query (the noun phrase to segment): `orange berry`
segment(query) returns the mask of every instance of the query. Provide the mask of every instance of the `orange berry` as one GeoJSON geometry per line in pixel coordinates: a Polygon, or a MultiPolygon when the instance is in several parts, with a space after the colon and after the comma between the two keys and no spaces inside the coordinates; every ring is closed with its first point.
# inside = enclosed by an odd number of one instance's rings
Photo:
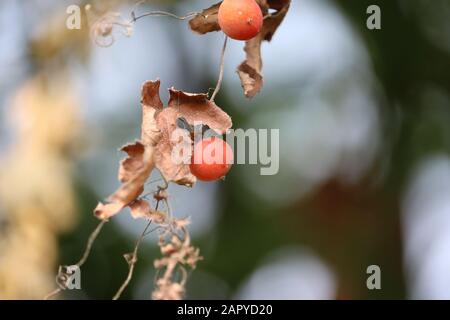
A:
{"type": "Polygon", "coordinates": [[[210,137],[204,139],[197,143],[194,147],[190,168],[191,173],[200,180],[205,181],[215,181],[225,176],[231,168],[234,157],[233,151],[228,143],[221,139],[216,137],[210,137]]]}
{"type": "Polygon", "coordinates": [[[260,7],[255,0],[224,0],[219,8],[218,17],[218,21],[221,28],[224,33],[231,38],[237,40],[249,40],[255,37],[261,30],[263,23],[263,14],[260,7]]]}

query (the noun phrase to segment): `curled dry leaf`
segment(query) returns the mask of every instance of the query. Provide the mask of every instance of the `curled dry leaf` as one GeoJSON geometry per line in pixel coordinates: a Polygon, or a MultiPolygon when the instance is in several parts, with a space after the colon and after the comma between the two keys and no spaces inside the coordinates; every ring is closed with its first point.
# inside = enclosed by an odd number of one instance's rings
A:
{"type": "Polygon", "coordinates": [[[177,111],[171,108],[165,108],[157,117],[157,122],[158,126],[161,130],[162,134],[160,142],[156,145],[155,160],[156,166],[167,181],[172,181],[181,185],[191,186],[197,181],[191,173],[188,165],[187,165],[181,161],[175,161],[174,157],[172,157],[172,152],[178,141],[174,141],[172,138],[174,135],[175,130],[177,130],[176,121],[178,117],[177,111]]]}
{"type": "MultiPolygon", "coordinates": [[[[262,66],[261,47],[262,41],[270,41],[287,13],[290,5],[290,0],[280,0],[276,1],[268,1],[268,7],[271,9],[277,10],[275,13],[269,14],[265,17],[263,27],[260,33],[254,38],[246,42],[245,48],[244,49],[246,53],[246,60],[239,66],[237,71],[246,97],[251,98],[255,96],[261,89],[263,85],[262,66]]],[[[265,9],[267,15],[268,9],[265,9]]]]}
{"type": "Polygon", "coordinates": [[[142,115],[141,138],[143,144],[146,145],[152,146],[156,145],[159,141],[161,137],[161,130],[158,126],[156,122],[156,114],[162,110],[163,110],[163,104],[160,98],[159,92],[160,88],[160,80],[154,81],[147,81],[143,84],[141,95],[142,115]]]}
{"type": "Polygon", "coordinates": [[[163,212],[156,210],[153,209],[147,201],[140,199],[138,199],[130,204],[129,206],[131,210],[131,214],[134,219],[143,218],[145,218],[153,221],[158,224],[159,224],[163,223],[166,219],[166,214],[163,212]]]}
{"type": "Polygon", "coordinates": [[[133,202],[129,205],[131,212],[132,217],[135,219],[142,218],[146,218],[149,216],[151,209],[150,205],[147,201],[140,199],[133,202]]]}
{"type": "Polygon", "coordinates": [[[221,30],[221,29],[218,23],[218,12],[221,2],[203,10],[200,14],[196,16],[189,21],[189,25],[191,30],[199,34],[205,34],[210,32],[217,31],[221,30]]]}
{"type": "Polygon", "coordinates": [[[176,219],[173,221],[173,225],[176,230],[183,230],[183,228],[187,227],[191,222],[189,217],[187,217],[185,218],[180,219],[176,219]]]}
{"type": "Polygon", "coordinates": [[[154,195],[154,199],[158,201],[168,200],[169,194],[166,189],[159,189],[154,195]]]}
{"type": "Polygon", "coordinates": [[[190,236],[188,232],[184,227],[188,220],[182,218],[183,222],[179,222],[180,226],[180,230],[174,230],[170,227],[161,235],[158,243],[163,257],[154,261],[154,266],[157,270],[158,279],[156,281],[156,287],[152,295],[153,299],[164,300],[181,299],[184,295],[184,289],[188,274],[186,268],[194,269],[199,261],[203,259],[198,248],[191,245],[190,236]]]}
{"type": "Polygon", "coordinates": [[[136,142],[135,144],[123,146],[122,151],[128,152],[128,157],[124,160],[121,163],[119,171],[119,179],[122,183],[121,187],[113,194],[108,199],[108,204],[99,203],[93,213],[100,219],[108,219],[116,214],[132,202],[143,192],[145,183],[154,167],[154,163],[153,159],[154,153],[154,149],[143,145],[141,142],[136,142]]]}
{"type": "Polygon", "coordinates": [[[127,153],[129,156],[121,161],[118,176],[118,180],[123,183],[131,180],[134,173],[140,170],[143,165],[143,158],[145,150],[145,146],[140,142],[136,142],[136,143],[123,146],[120,150],[127,153]]]}
{"type": "Polygon", "coordinates": [[[128,152],[128,157],[122,161],[119,171],[119,179],[123,184],[114,194],[110,196],[106,205],[99,204],[95,212],[98,217],[102,219],[107,219],[118,212],[123,208],[133,201],[143,192],[145,182],[149,176],[154,166],[153,158],[154,150],[146,147],[139,142],[137,142],[133,145],[128,145],[122,148],[122,151],[128,152]]]}
{"type": "Polygon", "coordinates": [[[232,124],[231,118],[220,108],[213,102],[209,101],[206,94],[195,94],[179,91],[172,88],[169,90],[170,96],[168,106],[156,115],[156,123],[161,133],[161,138],[156,147],[155,158],[156,167],[161,171],[167,181],[171,181],[181,185],[191,186],[195,183],[196,179],[190,172],[189,165],[184,162],[176,161],[172,155],[175,147],[179,146],[180,140],[187,142],[190,147],[191,143],[189,132],[178,128],[177,121],[180,118],[184,118],[190,125],[199,124],[207,125],[212,129],[220,133],[224,133],[231,128],[232,124]],[[176,129],[178,134],[174,135],[176,129]]]}
{"type": "Polygon", "coordinates": [[[148,216],[148,218],[154,221],[155,223],[160,224],[164,223],[166,219],[167,215],[164,212],[156,210],[150,210],[150,212],[148,216]]]}
{"type": "Polygon", "coordinates": [[[95,208],[94,213],[99,219],[109,219],[138,198],[144,189],[144,185],[154,167],[154,160],[155,146],[160,139],[161,134],[156,124],[155,114],[162,109],[163,105],[159,98],[159,94],[154,94],[159,92],[160,81],[149,81],[145,83],[142,89],[142,110],[143,114],[142,127],[142,136],[140,141],[124,146],[121,150],[127,153],[128,157],[121,161],[118,175],[119,181],[123,183],[118,190],[108,198],[106,204],[101,203],[95,208]]]}
{"type": "MultiPolygon", "coordinates": [[[[260,91],[263,85],[261,47],[262,41],[270,41],[279,26],[282,22],[289,9],[290,4],[290,0],[256,0],[261,8],[265,17],[263,27],[259,35],[252,39],[246,42],[245,48],[246,56],[246,60],[238,67],[237,72],[241,81],[245,96],[252,98],[260,91]],[[269,13],[269,9],[276,10],[272,13],[269,13]]],[[[201,34],[221,30],[218,21],[218,12],[221,2],[206,9],[200,14],[190,20],[190,28],[195,32],[201,34]]]]}
{"type": "Polygon", "coordinates": [[[231,118],[220,108],[213,102],[209,100],[207,94],[194,94],[176,90],[172,88],[169,90],[170,96],[169,103],[169,107],[177,111],[179,116],[178,117],[182,117],[191,125],[200,123],[207,126],[218,133],[223,134],[232,127],[232,123],[231,118]]]}
{"type": "Polygon", "coordinates": [[[185,291],[184,286],[178,283],[162,278],[156,282],[157,289],[153,292],[152,297],[155,300],[180,300],[183,298],[185,291]]]}
{"type": "MultiPolygon", "coordinates": [[[[121,150],[127,153],[128,157],[121,161],[118,176],[121,186],[114,194],[109,197],[107,204],[99,203],[94,212],[99,219],[108,219],[119,212],[126,206],[130,206],[133,217],[137,218],[142,217],[164,221],[165,217],[161,217],[157,212],[151,211],[147,203],[137,199],[144,190],[145,183],[155,166],[159,169],[166,181],[188,186],[192,186],[197,179],[190,172],[189,165],[184,162],[179,163],[172,157],[172,153],[182,137],[175,138],[174,131],[179,130],[184,132],[188,145],[187,149],[191,150],[192,144],[189,132],[177,127],[178,118],[183,118],[191,125],[200,123],[206,125],[220,133],[225,133],[232,125],[231,118],[213,102],[209,101],[206,94],[193,94],[171,89],[168,107],[164,108],[159,92],[160,86],[160,80],[145,82],[142,88],[142,97],[141,101],[143,114],[141,140],[132,144],[124,146],[121,150]]],[[[162,199],[168,195],[158,194],[162,199]]]]}

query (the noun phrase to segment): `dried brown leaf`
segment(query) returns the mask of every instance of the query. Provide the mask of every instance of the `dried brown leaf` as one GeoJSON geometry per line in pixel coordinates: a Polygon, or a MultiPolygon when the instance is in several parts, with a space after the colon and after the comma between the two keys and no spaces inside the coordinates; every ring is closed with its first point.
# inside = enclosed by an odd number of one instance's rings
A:
{"type": "Polygon", "coordinates": [[[171,243],[169,243],[160,247],[161,253],[164,255],[170,255],[177,251],[177,248],[171,243]]]}
{"type": "Polygon", "coordinates": [[[136,141],[136,143],[123,146],[120,150],[127,153],[128,157],[122,160],[120,164],[118,176],[119,181],[123,183],[127,182],[127,181],[131,180],[135,172],[141,169],[143,165],[143,158],[145,147],[142,143],[136,141]]]}
{"type": "Polygon", "coordinates": [[[251,65],[245,60],[238,68],[237,72],[240,78],[242,87],[244,91],[244,95],[249,98],[253,97],[262,89],[263,83],[263,77],[261,73],[262,67],[262,62],[257,64],[251,65]]]}
{"type": "Polygon", "coordinates": [[[154,221],[155,223],[160,224],[164,223],[166,219],[167,216],[166,215],[164,212],[156,210],[150,210],[150,212],[148,216],[148,218],[154,221]]]}
{"type": "Polygon", "coordinates": [[[241,80],[241,84],[243,88],[246,97],[251,98],[255,96],[261,89],[263,85],[262,67],[261,46],[263,41],[270,41],[277,29],[284,19],[289,9],[290,4],[290,0],[268,0],[268,4],[270,9],[278,10],[276,12],[265,16],[263,27],[260,33],[254,38],[246,42],[245,48],[244,49],[246,53],[246,60],[238,67],[237,72],[241,80]]]}
{"type": "Polygon", "coordinates": [[[140,199],[133,202],[129,205],[131,212],[131,214],[134,219],[143,218],[148,218],[149,215],[151,211],[151,209],[150,205],[147,201],[140,199]]]}
{"type": "Polygon", "coordinates": [[[153,220],[155,223],[160,224],[164,222],[166,218],[166,214],[163,212],[153,209],[147,201],[140,199],[131,203],[129,206],[131,210],[131,214],[133,218],[137,219],[141,218],[145,218],[151,220],[153,220]]]}
{"type": "Polygon", "coordinates": [[[216,31],[220,31],[221,29],[218,23],[218,12],[221,2],[203,10],[200,14],[196,16],[189,21],[189,25],[191,30],[199,34],[204,34],[216,31]]]}
{"type": "Polygon", "coordinates": [[[194,94],[176,90],[172,88],[169,91],[170,94],[169,107],[174,109],[178,112],[178,116],[186,119],[188,123],[192,125],[196,122],[208,126],[215,131],[221,134],[223,134],[232,127],[232,123],[231,118],[220,108],[213,102],[209,100],[207,94],[194,94]]]}
{"type": "Polygon", "coordinates": [[[185,290],[184,286],[178,283],[165,279],[159,279],[156,283],[156,290],[153,292],[152,297],[155,300],[180,300],[184,297],[185,290]]]}
{"type": "Polygon", "coordinates": [[[154,199],[158,201],[168,200],[169,194],[167,190],[165,189],[159,189],[154,195],[154,199]]]}
{"type": "Polygon", "coordinates": [[[153,146],[157,144],[161,136],[161,132],[156,123],[156,114],[163,109],[163,104],[160,98],[159,92],[160,88],[160,80],[150,81],[145,82],[142,88],[142,96],[141,100],[143,116],[142,121],[142,133],[141,139],[144,145],[148,145],[153,146]]]}
{"type": "Polygon", "coordinates": [[[157,122],[158,126],[161,130],[162,134],[160,141],[156,146],[155,161],[156,166],[167,181],[171,181],[181,185],[192,186],[196,183],[196,178],[191,173],[188,165],[182,162],[177,164],[172,157],[172,152],[177,142],[172,140],[173,133],[177,129],[176,122],[178,117],[178,113],[175,109],[169,108],[165,108],[157,117],[157,122]]]}
{"type": "Polygon", "coordinates": [[[168,182],[174,182],[182,185],[191,186],[196,182],[196,178],[191,174],[189,166],[183,162],[175,164],[172,154],[175,146],[179,146],[179,139],[175,141],[173,133],[177,130],[185,131],[184,143],[188,143],[188,151],[192,148],[189,132],[177,127],[177,120],[182,117],[191,124],[202,123],[221,133],[226,132],[232,125],[231,118],[216,105],[208,100],[206,94],[192,94],[170,89],[170,99],[168,107],[164,108],[159,95],[160,80],[145,82],[142,88],[142,108],[143,116],[141,141],[124,146],[121,150],[127,153],[128,157],[121,161],[118,176],[121,186],[116,192],[109,197],[106,204],[99,203],[94,212],[99,219],[109,219],[125,207],[130,205],[132,216],[136,218],[145,217],[163,222],[165,218],[150,209],[148,203],[137,199],[144,189],[145,183],[155,166],[159,169],[168,182]]]}
{"type": "MultiPolygon", "coordinates": [[[[121,161],[118,176],[119,181],[123,183],[118,190],[108,198],[107,204],[99,203],[93,213],[100,219],[108,219],[116,214],[137,199],[144,189],[144,185],[154,167],[154,160],[155,146],[159,141],[161,137],[161,133],[156,124],[155,115],[162,110],[163,105],[159,97],[160,80],[145,82],[142,89],[142,100],[141,100],[143,116],[142,125],[142,136],[140,141],[124,146],[121,150],[127,153],[128,157],[121,161]]],[[[132,210],[133,216],[138,215],[136,205],[132,210]]]]}
{"type": "Polygon", "coordinates": [[[174,220],[173,223],[175,229],[177,230],[181,230],[189,225],[191,222],[189,217],[185,217],[187,218],[178,219],[174,220]]]}
{"type": "Polygon", "coordinates": [[[123,203],[115,202],[103,204],[104,203],[99,202],[96,208],[94,209],[94,213],[97,217],[98,218],[102,220],[106,220],[113,216],[122,210],[125,206],[123,203]]]}
{"type": "Polygon", "coordinates": [[[119,178],[122,183],[121,187],[113,194],[108,199],[108,203],[106,204],[99,203],[93,213],[100,219],[108,219],[116,214],[132,202],[143,192],[145,183],[154,167],[154,163],[153,159],[154,153],[154,148],[145,146],[140,142],[136,142],[135,144],[125,146],[121,149],[128,153],[128,157],[121,164],[119,171],[119,178]]]}
{"type": "Polygon", "coordinates": [[[184,143],[188,143],[188,149],[192,143],[188,132],[177,127],[177,119],[184,118],[190,125],[201,124],[206,125],[220,133],[224,133],[231,128],[232,124],[231,118],[213,102],[209,101],[206,94],[194,94],[176,90],[172,88],[169,90],[170,96],[168,107],[164,109],[156,115],[156,124],[161,134],[161,138],[156,146],[155,161],[156,166],[161,172],[167,181],[171,181],[181,185],[192,186],[197,180],[191,173],[188,165],[184,163],[175,163],[172,154],[175,147],[179,145],[181,137],[184,133],[184,143]],[[180,129],[179,140],[174,140],[174,132],[180,129]]]}

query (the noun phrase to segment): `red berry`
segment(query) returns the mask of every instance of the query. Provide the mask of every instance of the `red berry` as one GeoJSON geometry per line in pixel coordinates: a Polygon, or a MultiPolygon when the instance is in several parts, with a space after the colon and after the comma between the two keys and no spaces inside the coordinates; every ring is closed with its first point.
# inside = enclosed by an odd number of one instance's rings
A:
{"type": "Polygon", "coordinates": [[[224,0],[219,8],[218,19],[219,24],[223,32],[231,38],[237,40],[248,40],[254,38],[261,30],[263,23],[263,15],[261,9],[255,0],[224,0]]]}
{"type": "Polygon", "coordinates": [[[215,181],[225,176],[231,168],[234,157],[233,151],[228,143],[221,139],[216,137],[210,137],[202,140],[195,145],[190,166],[191,173],[200,180],[205,181],[215,181]]]}

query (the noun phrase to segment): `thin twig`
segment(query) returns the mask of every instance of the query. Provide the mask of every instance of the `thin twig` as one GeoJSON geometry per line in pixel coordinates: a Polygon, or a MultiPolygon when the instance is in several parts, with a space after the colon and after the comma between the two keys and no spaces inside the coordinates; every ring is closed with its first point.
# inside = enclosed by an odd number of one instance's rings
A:
{"type": "Polygon", "coordinates": [[[148,231],[144,234],[144,238],[145,237],[150,234],[158,230],[163,228],[162,226],[158,226],[148,231]]]}
{"type": "Polygon", "coordinates": [[[156,178],[158,179],[151,180],[145,183],[145,185],[149,185],[155,183],[155,182],[159,182],[163,180],[163,178],[156,178]]]}
{"type": "MultiPolygon", "coordinates": [[[[137,241],[131,257],[129,261],[128,260],[129,265],[129,269],[127,277],[121,286],[116,293],[113,298],[113,300],[118,300],[128,285],[132,278],[134,270],[135,265],[137,262],[137,256],[139,247],[143,239],[151,232],[147,232],[148,229],[152,223],[152,220],[150,220],[141,234],[137,241]]],[[[157,201],[155,206],[155,210],[158,210],[160,201],[157,201]]],[[[162,187],[158,187],[160,188],[158,192],[160,191],[162,187]]],[[[156,230],[157,228],[153,229],[156,230]]]]}
{"type": "Polygon", "coordinates": [[[183,266],[179,266],[179,267],[178,271],[179,269],[181,279],[180,284],[184,287],[187,281],[188,276],[188,272],[187,271],[183,266]]]}
{"type": "MultiPolygon", "coordinates": [[[[156,193],[160,192],[166,189],[161,189],[161,186],[157,186],[157,190],[156,190],[149,192],[146,193],[140,196],[135,200],[144,199],[149,200],[149,197],[152,196],[154,197],[156,193]]],[[[161,181],[164,179],[160,179],[161,181]]]]}
{"type": "Polygon", "coordinates": [[[228,36],[225,36],[225,38],[221,53],[220,63],[220,67],[219,78],[215,89],[210,99],[210,101],[214,102],[215,99],[220,90],[222,84],[224,73],[224,61],[226,48],[228,40],[228,36]]]}
{"type": "MultiPolygon", "coordinates": [[[[125,280],[114,296],[112,300],[118,300],[126,288],[129,284],[133,276],[134,269],[138,259],[138,250],[142,241],[147,235],[156,230],[162,226],[159,226],[148,232],[148,229],[152,223],[152,220],[150,220],[141,234],[137,241],[132,254],[128,261],[129,265],[129,269],[128,274],[125,280]]],[[[157,194],[169,188],[169,182],[160,171],[161,178],[164,182],[164,186],[158,186],[157,194]]],[[[161,200],[156,201],[155,210],[158,210],[161,200]]],[[[165,202],[167,206],[167,199],[164,199],[165,202]]]]}
{"type": "MultiPolygon", "coordinates": [[[[82,256],[78,262],[74,265],[80,268],[87,260],[90,254],[93,245],[101,230],[105,224],[109,220],[102,220],[97,226],[94,231],[90,234],[85,250],[82,256]]],[[[47,300],[51,298],[61,292],[62,290],[61,288],[57,288],[51,292],[44,297],[44,300],[47,300]]],[[[61,266],[60,269],[61,271],[61,266]]]]}
{"type": "Polygon", "coordinates": [[[196,16],[200,14],[199,12],[194,12],[186,14],[188,15],[183,16],[179,16],[175,14],[169,12],[161,11],[154,11],[148,12],[138,16],[135,15],[134,10],[131,15],[132,15],[132,19],[131,19],[130,23],[133,23],[142,18],[149,16],[165,16],[174,18],[180,20],[185,20],[196,16]]]}
{"type": "Polygon", "coordinates": [[[137,255],[139,247],[142,241],[146,234],[146,233],[152,222],[151,220],[150,220],[143,231],[138,239],[136,244],[132,255],[129,261],[128,260],[129,266],[129,271],[127,277],[115,295],[114,294],[113,300],[118,300],[128,285],[132,278],[134,270],[135,265],[137,261],[137,255]]]}
{"type": "Polygon", "coordinates": [[[167,16],[180,20],[185,20],[197,15],[201,14],[201,12],[196,12],[188,13],[187,15],[183,16],[179,16],[169,12],[163,11],[151,11],[143,14],[139,16],[136,16],[136,12],[139,7],[143,4],[147,2],[149,0],[141,0],[134,5],[131,14],[132,19],[129,23],[133,23],[142,18],[148,16],[167,16]]]}
{"type": "Polygon", "coordinates": [[[172,212],[170,204],[171,203],[167,200],[169,199],[165,199],[163,200],[166,207],[167,213],[167,214],[170,220],[172,220],[172,212]]]}
{"type": "MultiPolygon", "coordinates": [[[[159,229],[163,228],[162,226],[158,226],[154,228],[153,229],[146,232],[144,232],[143,237],[145,237],[150,234],[159,229]]],[[[157,201],[156,205],[155,206],[155,211],[157,211],[159,207],[160,201],[157,201]]]]}
{"type": "Polygon", "coordinates": [[[96,228],[89,237],[85,251],[83,254],[82,258],[76,263],[76,266],[80,267],[85,263],[88,258],[92,248],[93,244],[107,220],[102,220],[98,225],[96,228]]]}
{"type": "Polygon", "coordinates": [[[54,296],[55,296],[62,291],[60,290],[62,289],[58,288],[49,293],[44,297],[44,300],[48,300],[54,296]]]}
{"type": "Polygon", "coordinates": [[[158,169],[159,173],[160,171],[161,179],[164,181],[164,185],[162,186],[158,186],[159,191],[166,190],[167,190],[169,186],[169,182],[161,171],[161,170],[158,169]]]}

